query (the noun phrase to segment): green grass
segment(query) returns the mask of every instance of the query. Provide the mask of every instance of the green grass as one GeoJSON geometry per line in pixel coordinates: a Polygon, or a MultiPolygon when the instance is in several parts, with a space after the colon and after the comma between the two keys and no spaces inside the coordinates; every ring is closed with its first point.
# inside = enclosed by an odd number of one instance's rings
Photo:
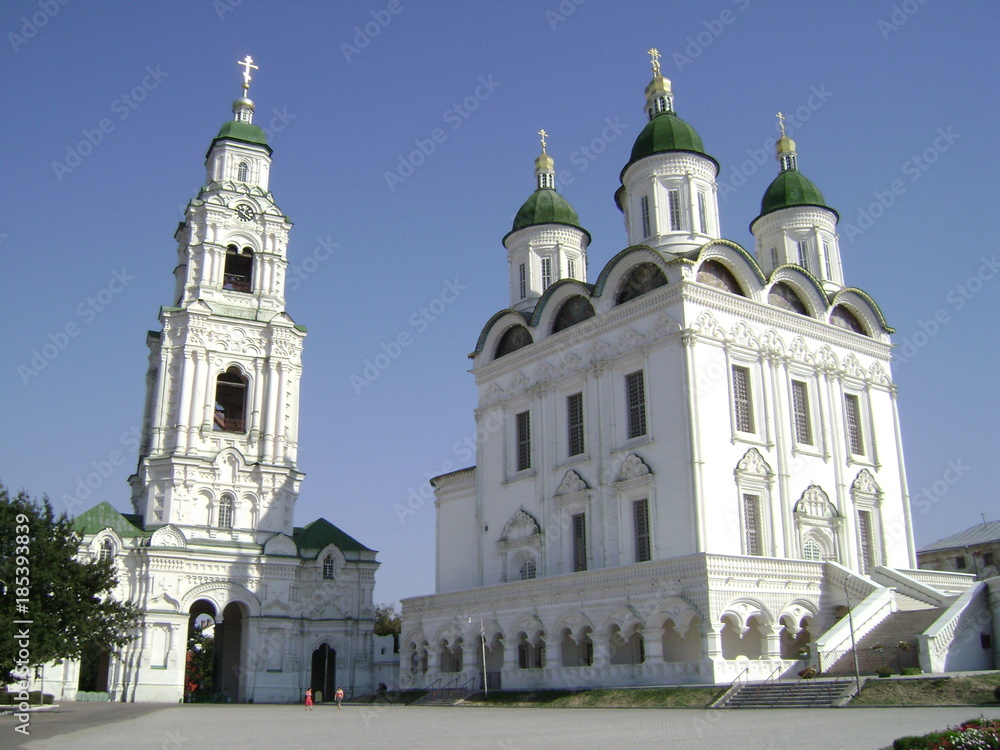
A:
{"type": "Polygon", "coordinates": [[[581,691],[559,690],[513,691],[491,692],[487,698],[481,693],[474,694],[466,703],[512,707],[586,707],[631,708],[656,707],[663,708],[705,708],[721,694],[719,687],[699,687],[674,687],[627,689],[597,689],[581,691]]]}
{"type": "Polygon", "coordinates": [[[860,694],[849,704],[855,706],[894,705],[898,706],[943,705],[998,705],[993,691],[1000,682],[1000,674],[987,674],[948,678],[900,679],[887,679],[869,680],[860,694]]]}

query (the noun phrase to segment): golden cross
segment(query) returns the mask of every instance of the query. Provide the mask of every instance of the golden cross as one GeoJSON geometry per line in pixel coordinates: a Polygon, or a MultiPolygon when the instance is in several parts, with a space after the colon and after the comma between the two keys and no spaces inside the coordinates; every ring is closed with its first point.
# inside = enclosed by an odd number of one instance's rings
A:
{"type": "Polygon", "coordinates": [[[652,65],[653,75],[656,76],[660,75],[660,66],[659,62],[660,54],[656,48],[650,48],[647,52],[650,56],[652,61],[652,65]]]}
{"type": "Polygon", "coordinates": [[[259,66],[254,65],[251,57],[248,54],[243,61],[238,61],[237,65],[244,68],[243,74],[244,80],[243,86],[244,90],[248,90],[251,78],[250,73],[251,69],[256,70],[259,66]]]}
{"type": "Polygon", "coordinates": [[[543,153],[545,153],[546,145],[546,139],[548,135],[544,128],[537,132],[541,137],[541,141],[543,153]]]}
{"type": "Polygon", "coordinates": [[[779,111],[777,114],[777,118],[778,118],[782,136],[783,138],[785,135],[785,129],[784,120],[787,118],[779,111]]]}

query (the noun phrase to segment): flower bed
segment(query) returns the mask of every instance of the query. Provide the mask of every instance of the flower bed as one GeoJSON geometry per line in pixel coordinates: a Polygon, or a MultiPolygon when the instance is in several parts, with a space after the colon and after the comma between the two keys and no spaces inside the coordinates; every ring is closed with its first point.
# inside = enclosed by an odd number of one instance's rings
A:
{"type": "Polygon", "coordinates": [[[903,737],[895,740],[892,746],[893,750],[985,750],[1000,749],[1000,720],[988,720],[981,717],[941,732],[935,732],[919,737],[903,737]]]}

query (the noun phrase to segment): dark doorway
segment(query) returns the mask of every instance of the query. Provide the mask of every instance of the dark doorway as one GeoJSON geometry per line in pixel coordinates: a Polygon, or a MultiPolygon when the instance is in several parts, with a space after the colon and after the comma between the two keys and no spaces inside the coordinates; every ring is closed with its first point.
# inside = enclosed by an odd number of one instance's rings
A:
{"type": "Polygon", "coordinates": [[[245,619],[242,607],[235,602],[229,604],[223,611],[222,622],[216,625],[215,654],[218,700],[225,702],[241,702],[245,699],[241,682],[241,657],[245,619]]]}
{"type": "Polygon", "coordinates": [[[324,642],[320,647],[314,650],[312,657],[311,687],[317,702],[332,700],[336,687],[335,675],[336,667],[336,651],[324,642]]]}
{"type": "Polygon", "coordinates": [[[110,655],[107,650],[99,646],[95,646],[84,651],[81,657],[78,691],[83,692],[108,692],[109,671],[110,663],[110,655]]]}

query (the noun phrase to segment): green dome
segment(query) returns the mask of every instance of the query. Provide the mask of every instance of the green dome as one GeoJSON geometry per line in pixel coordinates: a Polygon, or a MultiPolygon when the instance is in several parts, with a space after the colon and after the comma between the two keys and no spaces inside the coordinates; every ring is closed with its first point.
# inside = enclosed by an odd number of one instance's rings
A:
{"type": "Polygon", "coordinates": [[[530,195],[518,211],[515,217],[511,232],[530,226],[552,223],[571,225],[581,229],[577,213],[568,202],[552,188],[540,188],[530,195]]]}
{"type": "Polygon", "coordinates": [[[783,208],[795,206],[818,206],[827,208],[824,197],[816,186],[795,168],[780,172],[765,192],[761,202],[761,216],[783,208]]]}
{"type": "Polygon", "coordinates": [[[634,162],[644,157],[659,153],[673,151],[692,151],[706,156],[701,138],[692,127],[671,112],[664,112],[652,118],[638,135],[632,149],[630,163],[634,162]]]}
{"type": "Polygon", "coordinates": [[[267,141],[266,136],[260,127],[251,123],[237,120],[229,120],[220,129],[217,138],[227,138],[267,146],[267,141]]]}

